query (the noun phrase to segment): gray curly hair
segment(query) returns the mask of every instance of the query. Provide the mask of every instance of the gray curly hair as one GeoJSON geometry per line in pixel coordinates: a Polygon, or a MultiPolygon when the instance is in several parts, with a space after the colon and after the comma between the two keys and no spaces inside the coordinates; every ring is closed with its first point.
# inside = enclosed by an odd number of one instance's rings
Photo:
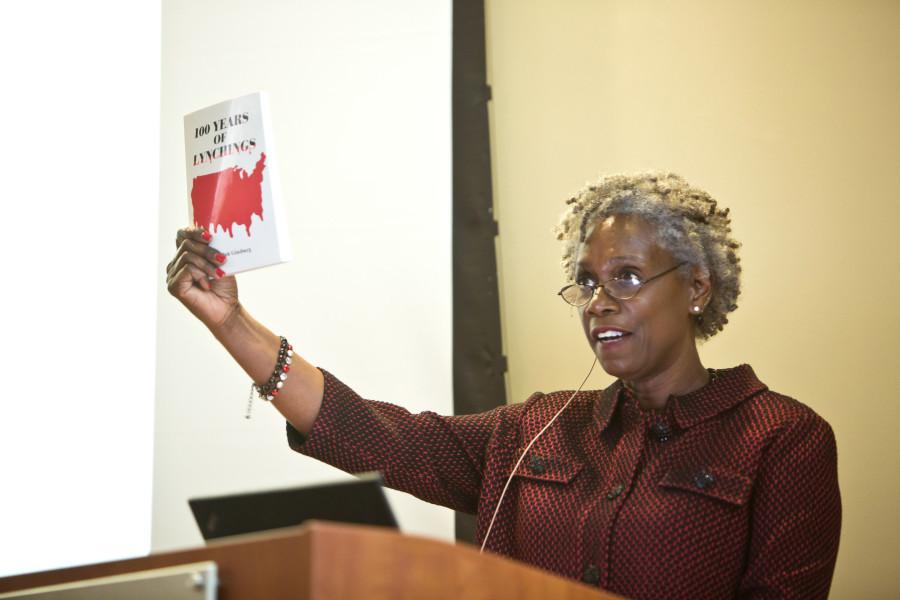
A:
{"type": "Polygon", "coordinates": [[[587,186],[566,202],[568,207],[556,229],[557,238],[564,243],[562,265],[568,279],[574,280],[577,254],[591,225],[612,215],[637,215],[656,228],[658,244],[687,265],[681,271],[686,275],[694,265],[709,274],[712,288],[710,300],[703,315],[695,320],[695,337],[707,339],[723,329],[728,320],[726,316],[737,308],[736,301],[740,293],[740,260],[736,252],[740,245],[731,235],[729,208],[718,208],[717,203],[707,192],[691,186],[680,176],[670,173],[642,173],[634,175],[618,175],[602,178],[598,183],[587,186]]]}

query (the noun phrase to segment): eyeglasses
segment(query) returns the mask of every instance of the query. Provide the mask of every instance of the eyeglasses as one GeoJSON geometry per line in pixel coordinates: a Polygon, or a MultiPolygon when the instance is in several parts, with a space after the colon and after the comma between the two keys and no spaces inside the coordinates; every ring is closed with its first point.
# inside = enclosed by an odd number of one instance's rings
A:
{"type": "Polygon", "coordinates": [[[573,306],[580,307],[590,302],[599,289],[603,289],[608,296],[617,300],[628,300],[636,296],[644,285],[673,271],[686,264],[686,262],[682,262],[658,274],[643,280],[637,275],[632,273],[622,277],[616,277],[600,284],[578,283],[571,284],[562,288],[558,293],[564,301],[573,306]]]}

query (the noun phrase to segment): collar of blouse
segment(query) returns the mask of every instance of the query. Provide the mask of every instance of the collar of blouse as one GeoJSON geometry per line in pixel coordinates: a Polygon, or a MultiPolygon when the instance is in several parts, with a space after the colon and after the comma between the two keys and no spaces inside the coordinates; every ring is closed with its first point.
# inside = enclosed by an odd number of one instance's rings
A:
{"type": "MultiPolygon", "coordinates": [[[[680,429],[686,429],[714,417],[751,397],[768,389],[756,376],[752,368],[745,364],[733,368],[714,371],[713,376],[707,385],[684,396],[671,396],[662,412],[669,414],[680,429]]],[[[601,431],[607,427],[620,404],[632,398],[620,379],[614,383],[600,392],[600,396],[594,407],[594,414],[601,431]]]]}

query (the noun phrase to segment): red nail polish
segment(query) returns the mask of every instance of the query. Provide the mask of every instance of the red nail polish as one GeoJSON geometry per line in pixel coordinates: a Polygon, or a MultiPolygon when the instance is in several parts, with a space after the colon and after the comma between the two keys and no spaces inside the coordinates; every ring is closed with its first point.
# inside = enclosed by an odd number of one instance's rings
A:
{"type": "Polygon", "coordinates": [[[221,278],[225,276],[225,272],[221,269],[217,268],[215,272],[218,278],[221,278]]]}
{"type": "Polygon", "coordinates": [[[202,234],[202,238],[206,241],[210,241],[212,237],[210,233],[207,231],[203,231],[202,234]]]}
{"type": "Polygon", "coordinates": [[[220,263],[224,263],[226,259],[226,255],[219,253],[218,252],[215,256],[215,260],[220,263]]]}

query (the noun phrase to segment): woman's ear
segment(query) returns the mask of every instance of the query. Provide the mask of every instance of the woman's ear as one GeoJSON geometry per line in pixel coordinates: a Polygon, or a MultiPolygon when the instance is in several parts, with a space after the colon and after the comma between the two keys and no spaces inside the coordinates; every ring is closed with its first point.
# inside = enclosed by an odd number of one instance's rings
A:
{"type": "Polygon", "coordinates": [[[711,281],[709,271],[699,266],[692,266],[690,285],[691,294],[689,312],[696,315],[702,314],[710,300],[712,289],[711,281]]]}

